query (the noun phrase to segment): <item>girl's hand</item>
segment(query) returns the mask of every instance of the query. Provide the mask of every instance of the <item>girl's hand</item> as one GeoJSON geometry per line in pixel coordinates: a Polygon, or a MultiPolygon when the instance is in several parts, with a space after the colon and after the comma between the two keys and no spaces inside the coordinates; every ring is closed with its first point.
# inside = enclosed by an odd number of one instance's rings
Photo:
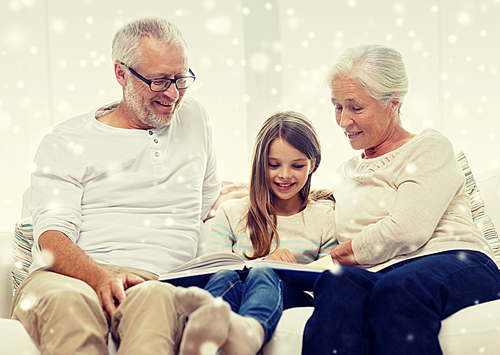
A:
{"type": "Polygon", "coordinates": [[[293,263],[297,264],[296,260],[292,254],[288,249],[279,249],[270,254],[265,258],[263,259],[268,260],[275,260],[293,263]]]}
{"type": "Polygon", "coordinates": [[[330,254],[334,263],[337,263],[341,265],[350,266],[354,266],[359,265],[355,258],[352,247],[352,240],[347,242],[338,244],[331,250],[330,254]]]}

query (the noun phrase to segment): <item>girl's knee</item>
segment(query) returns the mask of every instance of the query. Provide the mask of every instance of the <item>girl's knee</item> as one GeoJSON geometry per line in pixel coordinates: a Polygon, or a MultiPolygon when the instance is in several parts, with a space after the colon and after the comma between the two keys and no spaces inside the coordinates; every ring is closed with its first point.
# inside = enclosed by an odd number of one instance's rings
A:
{"type": "Polygon", "coordinates": [[[249,271],[248,277],[265,277],[273,279],[277,279],[278,277],[277,273],[271,268],[266,266],[261,266],[257,267],[252,267],[249,271]]]}
{"type": "Polygon", "coordinates": [[[210,282],[223,282],[221,281],[233,283],[240,281],[240,277],[236,271],[232,270],[220,270],[213,274],[210,278],[210,282]]]}

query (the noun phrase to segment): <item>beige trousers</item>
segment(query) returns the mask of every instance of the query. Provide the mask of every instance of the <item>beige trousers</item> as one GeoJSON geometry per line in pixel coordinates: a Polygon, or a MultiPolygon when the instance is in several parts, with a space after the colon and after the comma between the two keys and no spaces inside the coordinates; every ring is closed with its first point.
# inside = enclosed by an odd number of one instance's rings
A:
{"type": "Polygon", "coordinates": [[[107,354],[107,342],[109,330],[119,342],[118,354],[161,354],[172,355],[177,353],[185,321],[185,315],[175,303],[173,295],[174,285],[155,281],[158,276],[146,272],[114,266],[100,265],[115,272],[133,273],[148,281],[125,290],[127,297],[118,307],[111,320],[111,324],[108,324],[97,295],[89,285],[82,281],[46,270],[39,270],[32,273],[26,278],[15,293],[11,310],[11,318],[19,320],[34,340],[39,344],[43,355],[54,354],[90,354],[94,355],[107,354]]]}

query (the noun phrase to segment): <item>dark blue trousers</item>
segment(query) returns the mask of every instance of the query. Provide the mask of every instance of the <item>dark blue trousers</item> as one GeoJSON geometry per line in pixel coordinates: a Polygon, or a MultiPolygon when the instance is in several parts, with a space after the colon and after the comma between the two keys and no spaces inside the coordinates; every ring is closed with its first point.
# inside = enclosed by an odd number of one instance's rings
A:
{"type": "Polygon", "coordinates": [[[305,328],[303,340],[302,355],[361,355],[365,354],[396,355],[424,354],[429,355],[442,354],[438,338],[442,320],[468,306],[500,298],[500,273],[494,261],[482,253],[473,251],[459,250],[439,253],[402,262],[375,273],[356,267],[342,267],[338,273],[323,272],[314,285],[315,309],[305,328]]]}

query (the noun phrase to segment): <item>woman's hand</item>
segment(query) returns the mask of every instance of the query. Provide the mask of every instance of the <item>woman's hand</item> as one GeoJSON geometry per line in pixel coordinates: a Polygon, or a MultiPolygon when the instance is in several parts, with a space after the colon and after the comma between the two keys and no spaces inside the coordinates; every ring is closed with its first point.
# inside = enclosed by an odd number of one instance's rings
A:
{"type": "Polygon", "coordinates": [[[263,259],[268,260],[275,260],[288,262],[297,264],[296,260],[292,254],[288,249],[278,249],[263,259]]]}
{"type": "Polygon", "coordinates": [[[337,263],[341,265],[348,266],[354,266],[359,265],[355,258],[352,248],[352,240],[347,242],[338,244],[331,250],[330,254],[334,263],[337,263]]]}

